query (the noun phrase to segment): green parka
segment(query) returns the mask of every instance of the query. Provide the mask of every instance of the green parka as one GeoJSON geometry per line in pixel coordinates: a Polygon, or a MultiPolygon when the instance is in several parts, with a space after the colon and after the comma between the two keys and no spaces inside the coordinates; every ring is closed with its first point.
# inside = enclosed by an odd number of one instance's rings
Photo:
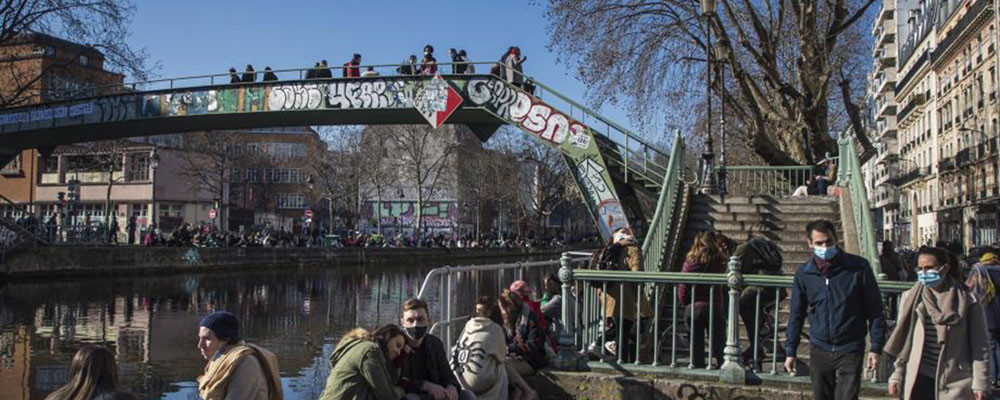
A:
{"type": "Polygon", "coordinates": [[[396,389],[396,380],[386,363],[384,355],[377,343],[371,340],[369,332],[357,330],[347,334],[330,356],[331,371],[320,400],[398,400],[403,396],[396,389]]]}

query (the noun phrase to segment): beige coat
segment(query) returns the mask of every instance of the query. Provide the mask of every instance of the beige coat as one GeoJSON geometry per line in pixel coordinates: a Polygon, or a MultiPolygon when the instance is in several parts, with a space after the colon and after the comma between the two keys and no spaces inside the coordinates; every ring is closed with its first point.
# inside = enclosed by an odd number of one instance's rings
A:
{"type": "MultiPolygon", "coordinates": [[[[970,300],[970,309],[965,319],[948,329],[941,351],[937,371],[937,400],[965,400],[974,398],[974,391],[988,392],[988,335],[985,315],[982,305],[970,300]]],[[[912,328],[908,342],[904,349],[910,349],[899,356],[895,362],[895,370],[889,380],[890,385],[894,383],[903,385],[904,399],[909,399],[918,371],[924,339],[924,307],[921,303],[917,308],[917,318],[913,319],[912,328]]],[[[919,295],[919,290],[922,286],[918,284],[904,293],[901,304],[905,304],[914,297],[919,295]]],[[[899,312],[906,312],[902,306],[899,312]]]]}
{"type": "MultiPolygon", "coordinates": [[[[625,320],[634,321],[636,317],[637,284],[625,284],[622,288],[618,284],[609,282],[607,287],[608,294],[605,300],[605,312],[608,317],[620,316],[623,311],[625,320]],[[625,297],[623,303],[620,308],[616,299],[621,296],[625,297]]],[[[622,252],[616,264],[619,270],[641,271],[643,267],[642,258],[642,251],[640,247],[636,245],[628,245],[622,252]]],[[[653,316],[653,310],[649,303],[647,296],[643,295],[640,300],[641,318],[649,318],[653,316]]]]}

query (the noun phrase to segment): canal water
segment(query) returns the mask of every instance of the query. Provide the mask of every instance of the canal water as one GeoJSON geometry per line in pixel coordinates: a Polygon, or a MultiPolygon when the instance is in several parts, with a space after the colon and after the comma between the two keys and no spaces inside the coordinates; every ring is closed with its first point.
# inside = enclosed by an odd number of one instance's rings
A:
{"type": "MultiPolygon", "coordinates": [[[[241,317],[241,332],[248,341],[264,346],[277,354],[286,399],[317,399],[322,391],[329,371],[329,356],[339,336],[356,326],[370,328],[399,321],[400,304],[418,292],[427,272],[434,267],[414,260],[412,265],[290,268],[259,272],[120,278],[96,278],[8,284],[0,288],[0,399],[41,399],[67,382],[69,363],[81,344],[103,344],[117,355],[120,376],[125,390],[153,399],[198,399],[196,379],[206,365],[196,348],[198,324],[201,317],[215,310],[229,310],[241,317]]],[[[468,272],[453,277],[454,292],[451,299],[456,315],[468,314],[477,293],[495,295],[498,287],[507,285],[519,276],[514,269],[503,273],[468,272]]],[[[439,279],[432,280],[424,297],[430,302],[432,319],[439,320],[439,279]]],[[[555,273],[557,267],[528,269],[523,275],[532,287],[539,287],[544,273],[555,273]]],[[[487,263],[523,261],[491,259],[487,263]]]]}

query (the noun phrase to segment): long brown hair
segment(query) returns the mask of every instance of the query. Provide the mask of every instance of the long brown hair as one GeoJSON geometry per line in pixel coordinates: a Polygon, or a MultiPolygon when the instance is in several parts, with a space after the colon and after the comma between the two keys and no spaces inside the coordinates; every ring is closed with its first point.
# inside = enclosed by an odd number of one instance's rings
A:
{"type": "Polygon", "coordinates": [[[726,256],[720,245],[721,242],[717,234],[713,231],[702,231],[696,235],[692,246],[686,256],[686,260],[695,263],[700,264],[705,266],[709,266],[725,262],[726,256]]]}
{"type": "Polygon", "coordinates": [[[45,400],[89,400],[98,394],[120,391],[120,386],[117,368],[114,356],[109,350],[101,346],[84,345],[77,351],[70,365],[70,379],[68,383],[48,396],[45,400]]]}
{"type": "Polygon", "coordinates": [[[372,340],[376,342],[381,350],[387,364],[388,365],[392,365],[394,361],[389,359],[388,354],[388,342],[398,336],[402,336],[404,339],[404,343],[407,342],[407,337],[403,329],[398,326],[393,324],[389,324],[378,329],[371,334],[372,340]]]}
{"type": "Polygon", "coordinates": [[[507,317],[502,320],[507,327],[514,327],[516,324],[521,312],[523,306],[523,302],[519,295],[513,292],[508,289],[504,289],[499,299],[500,308],[503,310],[507,317]]]}

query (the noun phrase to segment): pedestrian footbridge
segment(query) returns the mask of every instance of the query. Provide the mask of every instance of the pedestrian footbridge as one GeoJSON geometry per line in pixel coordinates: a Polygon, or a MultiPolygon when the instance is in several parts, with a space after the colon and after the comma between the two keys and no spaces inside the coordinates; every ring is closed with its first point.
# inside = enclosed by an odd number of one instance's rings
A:
{"type": "MultiPolygon", "coordinates": [[[[657,232],[656,215],[673,216],[673,204],[684,188],[679,178],[684,169],[682,159],[672,160],[668,151],[638,136],[531,77],[520,75],[520,81],[532,81],[534,88],[530,94],[523,87],[491,74],[397,75],[397,65],[380,65],[381,76],[319,79],[304,79],[307,70],[274,71],[282,78],[276,81],[230,84],[228,75],[212,75],[162,80],[95,89],[105,95],[41,104],[0,111],[0,162],[27,148],[45,149],[65,144],[172,133],[276,126],[386,124],[467,124],[483,141],[488,140],[499,126],[507,124],[520,128],[524,133],[562,153],[604,238],[617,228],[633,226],[641,232],[657,232]],[[644,210],[639,196],[649,197],[647,204],[670,203],[644,210]]],[[[490,71],[494,63],[470,63],[481,71],[490,71]]]]}

